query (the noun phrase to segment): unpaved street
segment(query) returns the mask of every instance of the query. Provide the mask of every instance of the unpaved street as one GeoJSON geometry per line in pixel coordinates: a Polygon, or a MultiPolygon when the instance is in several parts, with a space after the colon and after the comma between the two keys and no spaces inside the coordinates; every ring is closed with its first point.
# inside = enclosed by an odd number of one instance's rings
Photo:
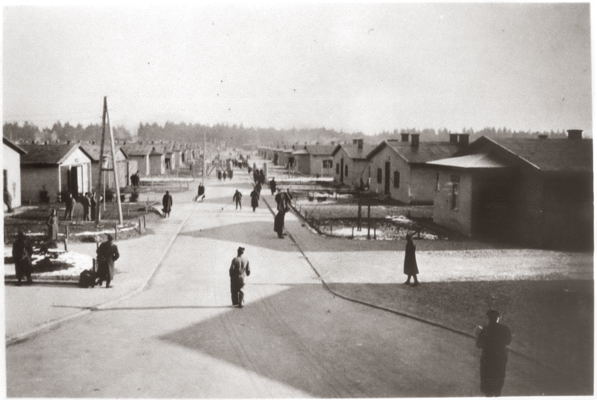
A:
{"type": "MultiPolygon", "coordinates": [[[[324,289],[315,274],[291,240],[277,238],[272,230],[273,218],[264,203],[254,214],[248,205],[249,184],[225,183],[208,187],[208,199],[203,203],[176,203],[172,218],[189,209],[191,213],[147,289],[134,297],[65,323],[54,329],[6,348],[8,396],[43,397],[347,397],[478,396],[478,352],[471,340],[415,321],[336,298],[324,289]],[[243,310],[230,307],[228,266],[239,245],[245,246],[252,272],[245,289],[247,305],[243,310]],[[243,211],[235,211],[231,199],[235,187],[242,188],[245,194],[243,211]]],[[[503,395],[525,395],[558,392],[552,386],[549,372],[520,358],[511,356],[503,395]]],[[[75,309],[79,304],[62,304],[75,309]]]]}

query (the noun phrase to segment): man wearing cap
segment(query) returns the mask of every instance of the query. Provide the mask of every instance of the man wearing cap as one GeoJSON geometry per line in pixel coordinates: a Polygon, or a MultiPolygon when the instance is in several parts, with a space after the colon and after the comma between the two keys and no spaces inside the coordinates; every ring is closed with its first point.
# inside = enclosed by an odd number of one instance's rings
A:
{"type": "Polygon", "coordinates": [[[230,266],[229,273],[231,284],[231,294],[233,306],[243,307],[244,294],[242,290],[245,277],[250,275],[249,260],[243,255],[245,250],[243,247],[239,247],[237,251],[237,256],[233,258],[230,266]]]}
{"type": "Polygon", "coordinates": [[[477,347],[482,349],[482,353],[480,363],[480,376],[481,380],[480,389],[486,396],[491,397],[500,396],[505,378],[505,371],[507,360],[507,347],[511,341],[511,333],[508,327],[499,323],[500,315],[498,311],[494,310],[490,310],[486,313],[489,323],[483,327],[478,327],[479,331],[476,343],[477,347]]]}
{"type": "Polygon", "coordinates": [[[114,263],[119,257],[118,247],[113,242],[113,237],[109,234],[107,236],[107,240],[100,245],[96,251],[98,268],[97,272],[98,278],[98,285],[101,286],[102,282],[106,281],[106,288],[109,288],[114,275],[114,263]]]}

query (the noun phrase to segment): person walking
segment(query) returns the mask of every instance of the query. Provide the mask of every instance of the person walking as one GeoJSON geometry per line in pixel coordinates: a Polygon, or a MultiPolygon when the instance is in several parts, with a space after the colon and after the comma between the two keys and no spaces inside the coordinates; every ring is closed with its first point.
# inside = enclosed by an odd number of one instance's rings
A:
{"type": "Polygon", "coordinates": [[[199,200],[203,201],[205,198],[205,187],[202,182],[198,186],[198,193],[196,198],[195,201],[199,200]]]}
{"type": "Polygon", "coordinates": [[[110,288],[110,284],[114,276],[114,264],[120,257],[117,246],[113,242],[113,237],[109,234],[107,234],[107,240],[100,245],[96,251],[97,257],[97,263],[98,267],[97,271],[98,281],[98,286],[101,286],[102,282],[106,281],[106,288],[110,288]]]}
{"type": "Polygon", "coordinates": [[[88,192],[86,192],[80,199],[80,201],[83,207],[83,220],[85,221],[89,221],[90,219],[90,207],[91,205],[88,192]]]}
{"type": "Polygon", "coordinates": [[[71,192],[68,192],[66,196],[65,203],[65,210],[64,219],[72,221],[73,215],[74,199],[71,192]]]}
{"type": "Polygon", "coordinates": [[[410,284],[411,278],[414,278],[413,286],[418,286],[419,282],[417,278],[417,274],[419,273],[415,254],[416,247],[412,239],[413,234],[409,233],[406,237],[407,244],[406,242],[404,265],[404,274],[407,275],[407,280],[403,283],[410,284]]]}
{"type": "Polygon", "coordinates": [[[17,285],[21,286],[21,281],[25,276],[27,279],[27,283],[32,285],[32,280],[31,276],[32,270],[32,266],[31,257],[33,253],[33,249],[32,244],[28,237],[21,231],[18,231],[17,240],[13,243],[12,254],[13,260],[15,264],[15,273],[17,280],[17,285]]]}
{"type": "Polygon", "coordinates": [[[233,196],[233,200],[235,203],[235,209],[239,209],[239,207],[242,211],[242,204],[241,202],[242,198],[242,194],[237,188],[233,196]]]}
{"type": "Polygon", "coordinates": [[[275,197],[276,202],[277,206],[277,213],[274,220],[274,230],[277,234],[280,239],[284,239],[284,233],[285,215],[289,208],[289,202],[287,199],[287,194],[284,192],[278,192],[275,197]]]}
{"type": "Polygon", "coordinates": [[[485,327],[477,326],[478,333],[476,342],[476,346],[482,350],[480,362],[480,389],[483,394],[488,397],[493,397],[500,396],[505,380],[505,373],[508,355],[507,347],[511,342],[511,334],[510,330],[507,326],[500,323],[500,313],[495,310],[488,310],[486,314],[488,319],[488,323],[485,327]]]}
{"type": "Polygon", "coordinates": [[[272,177],[272,178],[269,183],[270,191],[271,191],[271,195],[274,195],[276,191],[276,184],[275,177],[272,177]]]}
{"type": "Polygon", "coordinates": [[[50,214],[46,222],[46,225],[48,229],[47,233],[47,237],[48,241],[55,242],[58,240],[59,220],[56,209],[51,209],[50,214]]]}
{"type": "Polygon", "coordinates": [[[237,250],[237,256],[233,258],[229,269],[229,273],[231,286],[231,297],[233,306],[243,307],[244,298],[244,294],[243,290],[245,278],[250,275],[249,260],[244,255],[244,247],[239,247],[237,250]]]}
{"type": "Polygon", "coordinates": [[[253,212],[255,212],[255,210],[259,205],[259,193],[258,193],[255,188],[250,194],[251,200],[251,207],[253,208],[253,212]]]}
{"type": "Polygon", "coordinates": [[[172,197],[168,191],[167,190],[162,199],[163,210],[165,217],[169,217],[172,209],[173,201],[172,197]]]}

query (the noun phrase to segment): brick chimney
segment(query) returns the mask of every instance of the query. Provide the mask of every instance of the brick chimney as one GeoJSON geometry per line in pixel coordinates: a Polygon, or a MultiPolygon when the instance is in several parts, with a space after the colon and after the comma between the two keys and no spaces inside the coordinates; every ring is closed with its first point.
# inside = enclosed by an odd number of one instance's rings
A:
{"type": "Polygon", "coordinates": [[[568,139],[573,140],[578,140],[582,139],[582,134],[583,130],[579,129],[571,129],[567,130],[568,135],[568,139]]]}
{"type": "Polygon", "coordinates": [[[542,140],[546,140],[548,138],[548,134],[540,134],[536,137],[538,137],[538,139],[542,140]]]}
{"type": "Polygon", "coordinates": [[[457,145],[458,143],[458,134],[454,133],[450,133],[449,136],[449,143],[452,145],[457,145]]]}
{"type": "Polygon", "coordinates": [[[468,146],[469,142],[469,134],[465,133],[458,135],[458,144],[463,147],[464,147],[468,146]]]}
{"type": "Polygon", "coordinates": [[[408,142],[409,140],[409,133],[401,133],[401,142],[408,142]]]}
{"type": "Polygon", "coordinates": [[[411,140],[411,147],[415,147],[416,149],[419,145],[419,142],[420,134],[416,134],[412,133],[414,134],[410,134],[411,140]]]}

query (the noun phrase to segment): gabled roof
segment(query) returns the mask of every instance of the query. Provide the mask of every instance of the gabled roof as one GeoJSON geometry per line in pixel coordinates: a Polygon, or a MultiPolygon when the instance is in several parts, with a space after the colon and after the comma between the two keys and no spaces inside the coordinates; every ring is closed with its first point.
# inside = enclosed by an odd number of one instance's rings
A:
{"type": "Polygon", "coordinates": [[[148,155],[151,151],[153,146],[151,145],[142,144],[136,143],[133,143],[122,146],[122,148],[128,156],[144,156],[148,155]]]}
{"type": "Polygon", "coordinates": [[[429,165],[457,168],[474,169],[489,169],[506,168],[508,165],[490,154],[484,153],[479,153],[477,154],[472,154],[461,156],[442,159],[428,162],[429,165]]]}
{"type": "Polygon", "coordinates": [[[382,142],[373,149],[366,158],[369,160],[385,147],[389,147],[408,163],[425,163],[429,161],[437,160],[450,157],[458,151],[459,147],[458,145],[451,144],[448,142],[419,142],[418,146],[414,146],[409,142],[404,142],[396,140],[388,140],[382,142]]]}
{"type": "MultiPolygon", "coordinates": [[[[93,162],[98,162],[100,158],[100,145],[96,144],[82,143],[81,148],[85,150],[90,156],[93,162]]],[[[104,144],[104,154],[107,158],[111,159],[111,149],[109,144],[104,144]]],[[[126,158],[127,154],[122,147],[115,146],[115,152],[122,152],[126,158]]]]}
{"type": "Polygon", "coordinates": [[[300,149],[293,151],[292,155],[309,155],[309,152],[307,150],[303,149],[300,149]]]}
{"type": "Polygon", "coordinates": [[[316,144],[314,145],[306,145],[306,151],[310,154],[316,156],[331,156],[336,146],[334,145],[322,145],[316,144]]]}
{"type": "Polygon", "coordinates": [[[525,164],[543,172],[593,172],[593,166],[592,139],[528,139],[516,138],[492,139],[485,137],[481,137],[470,145],[467,153],[486,151],[485,148],[493,148],[503,152],[525,164]]]}
{"type": "Polygon", "coordinates": [[[61,163],[71,154],[75,151],[80,148],[83,153],[91,159],[92,159],[91,155],[77,143],[72,144],[25,144],[20,146],[27,152],[21,159],[21,164],[28,165],[57,165],[61,163]]]}
{"type": "Polygon", "coordinates": [[[363,148],[359,149],[357,144],[337,144],[331,154],[333,156],[341,149],[343,149],[351,159],[358,159],[362,160],[366,159],[368,155],[375,147],[375,146],[368,144],[363,144],[363,148]]]}
{"type": "Polygon", "coordinates": [[[22,155],[23,155],[27,152],[24,149],[10,140],[4,137],[3,138],[3,143],[14,150],[22,155]]]}

